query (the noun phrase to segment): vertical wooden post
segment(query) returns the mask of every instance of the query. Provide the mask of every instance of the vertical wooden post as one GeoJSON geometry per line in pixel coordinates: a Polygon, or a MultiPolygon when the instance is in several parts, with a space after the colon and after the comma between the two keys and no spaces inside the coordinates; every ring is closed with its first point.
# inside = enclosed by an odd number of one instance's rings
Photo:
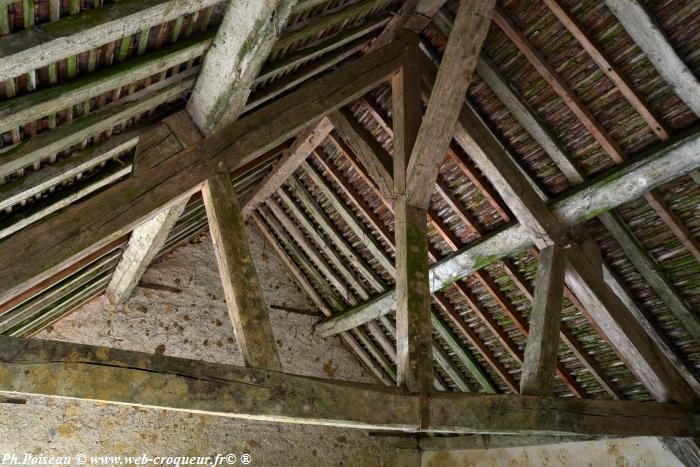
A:
{"type": "Polygon", "coordinates": [[[564,282],[564,258],[560,248],[555,245],[542,250],[540,255],[529,327],[529,333],[525,351],[520,390],[521,394],[546,396],[552,394],[558,350],[561,310],[564,282]]]}
{"type": "Polygon", "coordinates": [[[420,73],[415,55],[417,51],[417,40],[406,42],[402,67],[392,79],[394,140],[394,158],[393,162],[396,259],[396,300],[398,384],[407,386],[409,390],[426,394],[430,388],[432,364],[432,332],[430,316],[430,296],[428,280],[428,268],[427,210],[407,204],[406,195],[406,170],[420,126],[422,113],[420,89],[420,73]]]}
{"type": "Polygon", "coordinates": [[[269,318],[269,308],[264,298],[249,248],[243,219],[234,188],[228,171],[222,166],[220,171],[207,180],[202,191],[227,305],[238,344],[247,366],[281,370],[281,363],[276,349],[269,318]]]}

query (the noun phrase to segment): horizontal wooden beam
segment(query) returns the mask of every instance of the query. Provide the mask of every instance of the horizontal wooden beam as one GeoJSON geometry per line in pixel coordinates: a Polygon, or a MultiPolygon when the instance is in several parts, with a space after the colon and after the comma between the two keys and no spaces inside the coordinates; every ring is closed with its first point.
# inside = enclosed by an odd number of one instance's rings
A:
{"type": "Polygon", "coordinates": [[[125,405],[157,408],[246,419],[382,430],[457,433],[506,433],[540,435],[590,435],[695,437],[694,419],[700,411],[700,407],[688,405],[510,396],[492,396],[445,393],[432,394],[428,399],[429,415],[421,421],[418,396],[396,388],[286,374],[269,370],[246,368],[95,346],[1,336],[0,341],[0,392],[88,400],[125,405]]]}
{"type": "MultiPolygon", "coordinates": [[[[647,191],[683,175],[700,166],[700,131],[694,130],[648,151],[588,183],[569,195],[550,204],[552,209],[565,223],[575,225],[641,196],[647,191]]],[[[433,265],[430,270],[431,291],[441,290],[479,269],[493,263],[506,256],[512,255],[533,245],[525,228],[519,224],[513,224],[485,237],[478,242],[433,265]]],[[[394,306],[393,290],[388,292],[321,323],[317,328],[320,334],[326,336],[352,328],[390,312],[394,306]]]]}
{"type": "Polygon", "coordinates": [[[371,385],[284,374],[276,371],[238,367],[108,348],[41,340],[0,337],[0,391],[23,394],[42,394],[50,396],[74,398],[144,407],[150,407],[257,420],[378,429],[411,430],[417,428],[418,413],[415,398],[397,389],[371,385]]]}
{"type": "Polygon", "coordinates": [[[318,79],[226,127],[221,131],[184,150],[137,176],[125,181],[65,210],[62,215],[34,225],[0,243],[0,282],[0,297],[10,297],[74,260],[88,249],[104,244],[130,230],[139,223],[172,204],[181,196],[198,191],[206,178],[223,162],[233,170],[255,161],[256,157],[277,146],[299,132],[306,126],[372,89],[385,80],[400,66],[401,43],[397,42],[371,53],[336,71],[318,79]],[[33,260],[20,263],[11,260],[16,251],[29,251],[33,260]]]}
{"type": "Polygon", "coordinates": [[[592,441],[611,438],[592,435],[514,435],[467,434],[469,435],[447,436],[443,436],[439,437],[433,436],[419,438],[419,446],[422,451],[429,451],[474,450],[520,447],[535,446],[575,442],[592,441]]]}
{"type": "Polygon", "coordinates": [[[112,3],[33,28],[4,36],[0,40],[0,81],[16,77],[46,66],[66,58],[143,31],[183,16],[217,4],[220,0],[126,0],[112,3]]]}
{"type": "Polygon", "coordinates": [[[459,394],[441,393],[432,396],[430,400],[430,419],[425,425],[433,432],[492,433],[538,435],[566,435],[570,434],[593,435],[645,436],[657,430],[667,432],[674,437],[685,437],[695,432],[694,416],[700,409],[697,405],[666,404],[642,402],[591,400],[577,400],[548,397],[516,396],[471,396],[459,394]]]}

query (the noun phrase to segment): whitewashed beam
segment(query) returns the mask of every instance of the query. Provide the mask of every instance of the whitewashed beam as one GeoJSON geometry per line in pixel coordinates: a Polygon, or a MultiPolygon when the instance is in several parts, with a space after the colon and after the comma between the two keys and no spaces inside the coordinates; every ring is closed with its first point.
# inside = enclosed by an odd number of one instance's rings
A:
{"type": "Polygon", "coordinates": [[[136,227],[132,233],[128,243],[120,261],[105,292],[108,299],[113,305],[123,304],[131,295],[147,268],[160,250],[165,242],[170,231],[184,209],[187,199],[177,205],[162,212],[146,222],[136,227]]]}
{"type": "Polygon", "coordinates": [[[665,81],[671,86],[674,91],[696,115],[700,118],[700,82],[675,51],[658,24],[641,3],[637,0],[604,0],[607,5],[633,40],[637,44],[665,81]]]}
{"type": "Polygon", "coordinates": [[[1,37],[0,42],[0,82],[25,74],[69,57],[148,29],[152,27],[217,4],[222,0],[127,0],[107,4],[102,7],[1,37]]]}
{"type": "Polygon", "coordinates": [[[258,74],[297,0],[276,0],[274,1],[235,1],[229,2],[228,8],[210,49],[205,58],[201,73],[187,106],[187,111],[202,132],[208,134],[221,125],[235,121],[243,111],[255,78],[258,74]]]}
{"type": "MultiPolygon", "coordinates": [[[[625,166],[617,167],[594,181],[586,184],[578,191],[550,205],[553,212],[567,224],[575,225],[640,197],[647,191],[700,167],[700,133],[696,131],[675,139],[643,154],[625,166]]],[[[524,227],[517,223],[485,237],[480,241],[433,265],[430,270],[431,291],[439,291],[479,269],[493,263],[506,256],[512,255],[533,245],[524,227]]],[[[390,291],[366,303],[360,305],[321,324],[317,328],[321,335],[327,336],[346,330],[390,312],[394,307],[394,293],[390,291]]]]}
{"type": "MultiPolygon", "coordinates": [[[[189,197],[185,196],[177,203],[137,227],[133,231],[120,261],[112,277],[105,293],[110,302],[115,305],[123,304],[131,295],[149,265],[161,250],[167,239],[169,233],[186,207],[189,197]]],[[[202,138],[185,113],[179,112],[163,120],[183,148],[195,144],[202,138]]]]}
{"type": "Polygon", "coordinates": [[[322,118],[320,122],[316,123],[298,135],[291,147],[287,149],[268,175],[260,182],[253,189],[242,201],[242,214],[244,218],[249,217],[259,205],[280,188],[285,182],[309,156],[320,143],[328,136],[332,129],[332,125],[327,118],[322,118]]]}
{"type": "Polygon", "coordinates": [[[698,399],[693,390],[663,352],[651,341],[642,326],[603,280],[600,264],[585,258],[578,244],[573,241],[568,231],[571,225],[555,214],[542,200],[518,168],[517,164],[507,153],[468,102],[462,110],[455,134],[456,141],[466,150],[477,165],[491,181],[538,247],[552,245],[567,246],[564,250],[567,259],[566,278],[568,285],[587,309],[593,320],[617,351],[621,358],[658,401],[694,402],[698,399]]]}
{"type": "Polygon", "coordinates": [[[154,85],[123,98],[113,105],[106,106],[103,110],[85,116],[75,120],[71,125],[64,125],[52,131],[44,132],[17,145],[4,152],[0,164],[0,177],[9,175],[24,168],[48,158],[63,150],[92,136],[108,129],[128,119],[178,97],[190,90],[195,82],[196,69],[175,75],[154,85]]]}
{"type": "Polygon", "coordinates": [[[67,158],[42,168],[42,170],[29,172],[23,177],[0,186],[0,209],[6,209],[32,197],[36,196],[66,180],[76,176],[96,166],[126,153],[135,148],[139,140],[139,131],[130,131],[115,136],[97,146],[88,148],[67,158]]]}
{"type": "MultiPolygon", "coordinates": [[[[634,236],[630,229],[613,210],[600,215],[599,219],[617,242],[635,267],[654,290],[658,296],[696,341],[700,341],[700,321],[687,302],[665,275],[660,267],[634,236]]],[[[573,184],[581,184],[586,178],[585,174],[576,166],[555,136],[539,119],[535,113],[513,89],[490,61],[482,55],[477,66],[477,72],[519,122],[533,137],[547,153],[566,177],[573,184]]],[[[435,22],[444,34],[450,33],[452,22],[448,15],[441,11],[435,17],[435,22]]],[[[650,327],[646,326],[649,333],[662,348],[669,348],[663,342],[661,336],[650,327]]],[[[623,287],[613,287],[625,303],[630,302],[623,287]]],[[[691,384],[698,385],[695,377],[687,373],[686,379],[691,384]]],[[[648,321],[641,313],[638,318],[644,323],[648,321]]],[[[608,274],[614,282],[618,281],[608,274]]],[[[691,176],[698,172],[693,170],[691,176]]]]}

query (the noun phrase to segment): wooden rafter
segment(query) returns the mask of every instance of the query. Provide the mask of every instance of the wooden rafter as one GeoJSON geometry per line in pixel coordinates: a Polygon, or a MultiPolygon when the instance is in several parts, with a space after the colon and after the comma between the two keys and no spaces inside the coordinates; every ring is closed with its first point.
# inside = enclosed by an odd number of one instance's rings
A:
{"type": "Polygon", "coordinates": [[[489,133],[488,129],[471,108],[464,106],[455,137],[500,192],[535,243],[546,245],[575,245],[566,249],[567,269],[567,282],[577,296],[584,304],[591,315],[617,349],[630,368],[658,400],[693,401],[696,396],[666,356],[655,346],[650,344],[642,328],[624,305],[605,283],[599,269],[596,275],[593,267],[567,235],[564,225],[543,202],[531,186],[514,161],[489,133]]]}
{"type": "MultiPolygon", "coordinates": [[[[564,81],[528,39],[501,10],[497,9],[495,16],[495,21],[563,100],[615,163],[621,164],[627,158],[609,134],[595,118],[583,102],[564,81]]],[[[602,70],[610,77],[622,94],[645,120],[650,127],[662,141],[668,140],[669,135],[660,122],[654,117],[638,95],[597,48],[572,21],[567,21],[565,13],[555,1],[551,0],[547,4],[572,32],[602,70]]],[[[660,193],[654,189],[643,196],[651,206],[697,261],[700,261],[700,243],[665,202],[660,193]]],[[[692,322],[692,315],[684,315],[685,321],[691,323],[690,329],[695,333],[700,331],[699,322],[692,322]]],[[[642,7],[633,2],[627,12],[637,14],[642,7]]],[[[700,84],[695,80],[694,89],[700,90],[700,84]]],[[[684,86],[692,86],[690,78],[684,86]]],[[[696,340],[700,337],[694,334],[696,340]]]]}
{"type": "MultiPolygon", "coordinates": [[[[599,218],[627,255],[630,260],[665,304],[697,341],[697,319],[686,301],[665,276],[660,267],[634,236],[630,229],[614,211],[600,214],[599,218]]],[[[570,157],[554,135],[538,118],[535,113],[513,89],[490,61],[482,56],[477,69],[481,77],[519,122],[533,137],[548,154],[566,177],[573,184],[579,184],[586,180],[586,175],[572,162],[570,157]]],[[[444,33],[450,32],[451,21],[446,14],[441,12],[437,16],[437,24],[444,33]]],[[[656,331],[648,324],[647,330],[655,341],[669,354],[670,349],[656,331]]],[[[678,233],[679,238],[689,238],[683,232],[682,222],[673,222],[668,225],[680,229],[678,233]]],[[[652,190],[643,196],[652,201],[659,197],[658,192],[652,190]]],[[[592,55],[603,55],[590,42],[587,47],[592,55]]],[[[660,208],[657,212],[663,216],[674,216],[670,210],[660,208]]],[[[689,372],[684,372],[689,383],[696,384],[695,377],[689,372]]],[[[663,141],[669,137],[665,130],[658,133],[663,141]]],[[[580,308],[579,303],[578,308],[587,316],[588,312],[580,308]]],[[[644,317],[640,316],[643,324],[648,320],[644,317]]],[[[617,282],[613,275],[607,276],[617,282]]],[[[621,285],[616,290],[623,292],[621,285]]],[[[693,252],[692,244],[688,249],[693,252]]],[[[565,15],[560,11],[557,15],[565,15]]],[[[614,69],[605,72],[615,72],[614,69]]]]}
{"type": "Polygon", "coordinates": [[[269,174],[246,197],[242,202],[242,213],[245,219],[256,209],[258,205],[279,189],[290,176],[328,135],[332,129],[332,125],[326,117],[319,122],[314,124],[306,130],[299,134],[291,147],[284,151],[283,155],[269,174]]]}

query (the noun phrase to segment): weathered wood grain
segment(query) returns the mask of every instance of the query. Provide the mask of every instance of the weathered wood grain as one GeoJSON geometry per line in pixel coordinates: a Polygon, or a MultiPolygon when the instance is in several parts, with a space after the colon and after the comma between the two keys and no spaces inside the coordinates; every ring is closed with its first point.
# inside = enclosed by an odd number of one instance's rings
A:
{"type": "Polygon", "coordinates": [[[536,395],[545,396],[553,394],[554,382],[554,377],[558,356],[561,309],[563,299],[564,277],[564,255],[558,246],[552,246],[541,251],[535,285],[535,289],[522,371],[520,386],[520,393],[524,395],[536,395]]]}
{"type": "Polygon", "coordinates": [[[395,388],[285,374],[269,370],[238,367],[94,346],[1,336],[0,341],[0,392],[87,400],[258,420],[414,432],[546,434],[551,435],[578,434],[589,435],[694,437],[693,418],[700,410],[697,406],[671,404],[565,399],[515,396],[494,396],[441,393],[431,395],[429,416],[421,421],[417,397],[395,388]]]}
{"type": "Polygon", "coordinates": [[[220,172],[210,176],[203,188],[202,192],[219,269],[227,305],[238,345],[247,366],[277,370],[281,370],[281,363],[278,355],[269,317],[269,309],[261,288],[250,251],[244,221],[228,170],[222,165],[220,172]]]}
{"type": "Polygon", "coordinates": [[[201,72],[187,106],[187,110],[202,133],[209,134],[222,125],[235,121],[243,111],[255,78],[258,74],[297,0],[279,0],[274,2],[230,2],[212,45],[204,60],[201,72]]]}
{"type": "Polygon", "coordinates": [[[442,159],[439,155],[445,154],[451,140],[464,97],[469,86],[481,48],[491,22],[495,0],[466,0],[461,2],[443,57],[433,90],[408,164],[406,193],[409,204],[427,209],[442,159]]]}
{"type": "Polygon", "coordinates": [[[312,152],[328,135],[332,129],[332,125],[328,118],[323,118],[298,135],[291,147],[283,152],[281,159],[275,165],[272,170],[242,201],[242,213],[245,219],[265,200],[281,187],[291,175],[312,152]]]}

